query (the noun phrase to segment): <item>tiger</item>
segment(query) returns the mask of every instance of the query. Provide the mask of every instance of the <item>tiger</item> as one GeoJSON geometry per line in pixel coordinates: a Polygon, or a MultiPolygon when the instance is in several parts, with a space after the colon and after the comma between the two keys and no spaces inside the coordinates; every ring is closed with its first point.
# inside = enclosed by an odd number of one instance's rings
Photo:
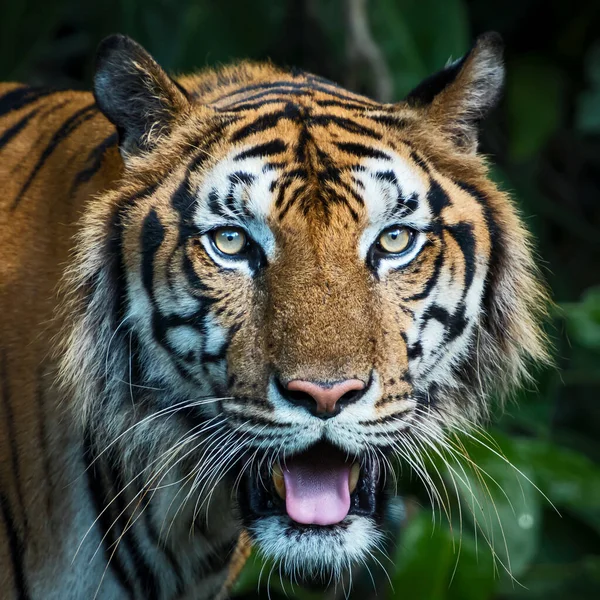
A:
{"type": "Polygon", "coordinates": [[[503,42],[497,33],[480,35],[466,54],[423,81],[399,103],[381,103],[311,73],[266,63],[242,62],[172,78],[138,43],[120,34],[103,40],[96,56],[93,92],[52,90],[11,83],[0,86],[1,275],[0,326],[0,586],[4,600],[225,599],[253,547],[293,578],[337,580],[380,547],[395,461],[440,446],[450,431],[467,430],[489,417],[492,396],[503,399],[530,377],[531,365],[547,360],[548,346],[542,327],[547,295],[528,232],[511,197],[491,180],[487,158],[478,150],[480,123],[500,98],[504,79],[503,42]]]}

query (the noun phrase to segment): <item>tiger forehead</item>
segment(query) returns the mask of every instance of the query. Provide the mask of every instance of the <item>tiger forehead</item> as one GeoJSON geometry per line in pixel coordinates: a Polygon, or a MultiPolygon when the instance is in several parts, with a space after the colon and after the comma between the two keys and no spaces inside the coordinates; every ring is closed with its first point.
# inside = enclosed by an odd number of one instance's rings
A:
{"type": "Polygon", "coordinates": [[[279,105],[262,108],[240,123],[238,119],[225,136],[231,143],[227,152],[204,177],[198,198],[207,211],[225,220],[245,218],[282,222],[291,211],[327,223],[334,212],[358,223],[399,211],[414,210],[419,196],[425,192],[427,185],[424,164],[409,146],[399,140],[391,143],[384,139],[384,132],[378,124],[349,111],[343,117],[339,106],[333,113],[331,107],[317,107],[278,98],[279,105]]]}

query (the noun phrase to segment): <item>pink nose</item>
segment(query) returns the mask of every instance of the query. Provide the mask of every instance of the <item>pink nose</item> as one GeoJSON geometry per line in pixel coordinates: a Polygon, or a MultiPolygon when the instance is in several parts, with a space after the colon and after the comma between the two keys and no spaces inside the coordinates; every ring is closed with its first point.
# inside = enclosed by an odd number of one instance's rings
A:
{"type": "Polygon", "coordinates": [[[321,384],[308,381],[298,380],[292,380],[287,384],[286,389],[293,392],[301,392],[308,395],[315,402],[317,410],[316,412],[321,414],[334,413],[336,405],[341,398],[350,392],[357,391],[362,391],[365,387],[365,383],[357,379],[350,379],[330,385],[321,384]]]}

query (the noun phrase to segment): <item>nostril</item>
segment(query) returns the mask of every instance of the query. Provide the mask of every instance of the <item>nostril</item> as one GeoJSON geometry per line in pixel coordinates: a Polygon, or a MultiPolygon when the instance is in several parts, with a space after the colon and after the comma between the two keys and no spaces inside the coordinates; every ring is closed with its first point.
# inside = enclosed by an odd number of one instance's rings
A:
{"type": "Polygon", "coordinates": [[[363,395],[364,388],[360,390],[357,389],[349,391],[345,393],[338,399],[337,404],[342,405],[350,404],[356,401],[359,397],[363,395]]]}
{"type": "Polygon", "coordinates": [[[340,412],[341,408],[357,401],[364,393],[366,385],[363,381],[356,379],[345,380],[340,382],[328,383],[300,380],[296,379],[289,382],[285,385],[277,381],[278,388],[281,395],[291,403],[305,407],[313,414],[325,418],[334,416],[340,412]]]}
{"type": "Polygon", "coordinates": [[[312,396],[308,392],[290,389],[277,378],[275,381],[276,386],[280,395],[286,400],[292,404],[297,405],[304,406],[311,409],[314,406],[315,402],[312,396]]]}
{"type": "Polygon", "coordinates": [[[285,390],[284,396],[286,397],[294,403],[302,404],[307,402],[311,403],[315,402],[313,398],[309,393],[300,391],[285,390]]]}

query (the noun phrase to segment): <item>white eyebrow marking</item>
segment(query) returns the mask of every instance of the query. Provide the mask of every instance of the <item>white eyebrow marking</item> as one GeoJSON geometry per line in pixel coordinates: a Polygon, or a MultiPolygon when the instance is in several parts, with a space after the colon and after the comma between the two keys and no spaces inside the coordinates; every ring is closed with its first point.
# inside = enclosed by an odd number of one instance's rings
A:
{"type": "Polygon", "coordinates": [[[430,224],[432,217],[426,198],[429,188],[428,181],[405,159],[396,153],[390,152],[390,160],[382,161],[376,158],[369,158],[361,162],[363,169],[355,173],[355,177],[363,186],[360,191],[365,203],[368,215],[369,223],[362,234],[359,244],[359,256],[363,261],[366,257],[369,249],[381,231],[387,227],[396,224],[400,224],[420,229],[425,228],[430,224]],[[403,200],[412,199],[416,200],[414,210],[409,210],[403,215],[396,214],[394,210],[399,200],[399,191],[403,200]],[[398,186],[380,175],[385,173],[392,173],[398,186]]]}
{"type": "Polygon", "coordinates": [[[206,174],[197,194],[197,206],[193,219],[201,231],[206,231],[220,226],[233,225],[245,228],[254,241],[261,246],[267,258],[273,258],[275,250],[275,238],[268,225],[268,219],[274,203],[274,195],[271,189],[272,182],[277,178],[278,172],[272,169],[266,168],[267,159],[255,156],[235,160],[245,149],[236,148],[220,161],[206,174]]]}

